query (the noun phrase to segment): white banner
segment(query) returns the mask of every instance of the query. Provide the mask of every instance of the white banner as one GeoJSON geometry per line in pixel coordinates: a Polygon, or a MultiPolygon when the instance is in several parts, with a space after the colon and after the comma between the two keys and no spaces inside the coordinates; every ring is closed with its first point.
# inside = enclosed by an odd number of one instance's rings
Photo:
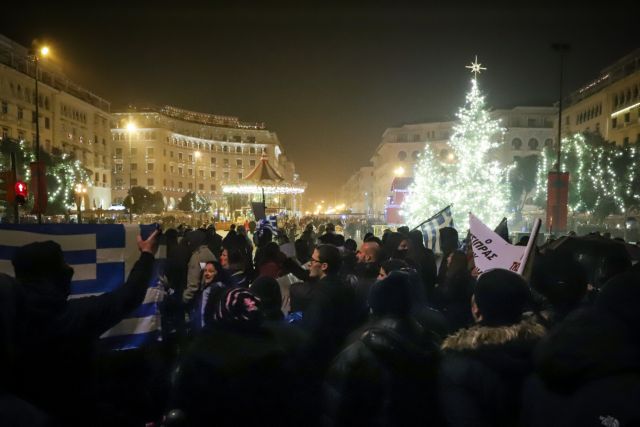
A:
{"type": "Polygon", "coordinates": [[[530,251],[530,246],[535,243],[537,236],[537,230],[532,234],[528,246],[516,246],[508,243],[471,213],[469,213],[471,246],[473,251],[475,265],[480,273],[497,268],[509,270],[521,274],[524,269],[526,259],[530,251]]]}

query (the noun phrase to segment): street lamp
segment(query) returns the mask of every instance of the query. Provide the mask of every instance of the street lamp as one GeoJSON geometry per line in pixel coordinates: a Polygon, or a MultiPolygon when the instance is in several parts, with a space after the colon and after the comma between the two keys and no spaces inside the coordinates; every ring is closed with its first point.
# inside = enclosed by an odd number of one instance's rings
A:
{"type": "Polygon", "coordinates": [[[77,207],[77,213],[78,223],[80,224],[82,223],[81,208],[82,202],[87,193],[87,188],[83,185],[79,183],[75,186],[76,203],[77,207]]]}
{"type": "MultiPolygon", "coordinates": [[[[35,123],[36,127],[35,146],[35,154],[37,167],[35,169],[34,178],[36,194],[38,198],[42,197],[43,188],[41,188],[41,177],[39,176],[41,171],[40,164],[40,144],[39,121],[39,106],[38,83],[38,66],[40,58],[44,58],[49,54],[50,50],[47,46],[43,46],[38,50],[37,49],[33,55],[35,70],[34,76],[35,84],[35,123]]],[[[38,224],[42,224],[42,215],[40,211],[37,212],[38,224]]]]}
{"type": "Polygon", "coordinates": [[[129,204],[129,218],[131,224],[132,222],[132,208],[134,202],[132,192],[132,146],[131,148],[132,133],[136,131],[137,127],[135,123],[130,120],[126,125],[128,136],[129,160],[129,193],[128,195],[130,199],[129,204]]]}
{"type": "Polygon", "coordinates": [[[405,171],[404,167],[400,166],[394,170],[394,172],[395,176],[400,177],[404,175],[405,171]]]}

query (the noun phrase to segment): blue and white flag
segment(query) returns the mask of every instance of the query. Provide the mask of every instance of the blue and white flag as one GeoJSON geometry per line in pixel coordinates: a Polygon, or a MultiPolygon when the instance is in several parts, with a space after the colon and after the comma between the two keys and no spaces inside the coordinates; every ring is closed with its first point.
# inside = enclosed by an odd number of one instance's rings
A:
{"type": "Polygon", "coordinates": [[[440,242],[440,229],[446,227],[454,227],[452,214],[449,206],[448,206],[427,222],[423,223],[421,226],[421,230],[425,239],[425,246],[435,252],[433,253],[441,253],[440,242]]]}
{"type": "Polygon", "coordinates": [[[269,228],[274,236],[278,235],[277,216],[275,215],[271,215],[264,218],[266,219],[261,219],[259,222],[259,229],[260,231],[265,228],[269,228]]]}
{"type": "MultiPolygon", "coordinates": [[[[28,243],[51,240],[60,244],[66,262],[75,269],[72,279],[70,299],[99,295],[113,290],[122,285],[139,256],[137,241],[138,233],[145,239],[155,229],[155,225],[87,224],[54,224],[34,225],[0,224],[0,271],[13,276],[14,272],[11,260],[16,249],[28,243]]],[[[118,324],[101,336],[101,347],[119,350],[139,347],[147,342],[160,340],[160,322],[159,305],[164,295],[164,291],[156,286],[159,276],[163,274],[167,248],[163,245],[158,250],[151,281],[143,303],[118,324]]]]}

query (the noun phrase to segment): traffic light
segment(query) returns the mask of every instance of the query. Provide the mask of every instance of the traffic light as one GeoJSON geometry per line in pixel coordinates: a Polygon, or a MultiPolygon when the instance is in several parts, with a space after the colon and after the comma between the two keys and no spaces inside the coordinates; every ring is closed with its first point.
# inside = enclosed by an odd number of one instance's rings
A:
{"type": "Polygon", "coordinates": [[[18,205],[23,206],[26,201],[26,200],[28,193],[27,184],[22,181],[16,181],[14,188],[15,192],[15,201],[18,205]]]}

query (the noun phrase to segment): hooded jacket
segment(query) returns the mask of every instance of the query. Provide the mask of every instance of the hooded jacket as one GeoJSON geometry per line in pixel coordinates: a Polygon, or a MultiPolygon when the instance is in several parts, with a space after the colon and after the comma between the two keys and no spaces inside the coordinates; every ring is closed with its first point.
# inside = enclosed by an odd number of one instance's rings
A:
{"type": "Polygon", "coordinates": [[[520,392],[523,380],[533,371],[532,354],[534,346],[545,333],[544,327],[530,319],[525,319],[519,323],[506,326],[487,327],[480,324],[467,329],[463,329],[446,339],[442,346],[444,354],[440,378],[440,400],[448,426],[489,426],[494,427],[515,425],[519,415],[520,392]]]}

